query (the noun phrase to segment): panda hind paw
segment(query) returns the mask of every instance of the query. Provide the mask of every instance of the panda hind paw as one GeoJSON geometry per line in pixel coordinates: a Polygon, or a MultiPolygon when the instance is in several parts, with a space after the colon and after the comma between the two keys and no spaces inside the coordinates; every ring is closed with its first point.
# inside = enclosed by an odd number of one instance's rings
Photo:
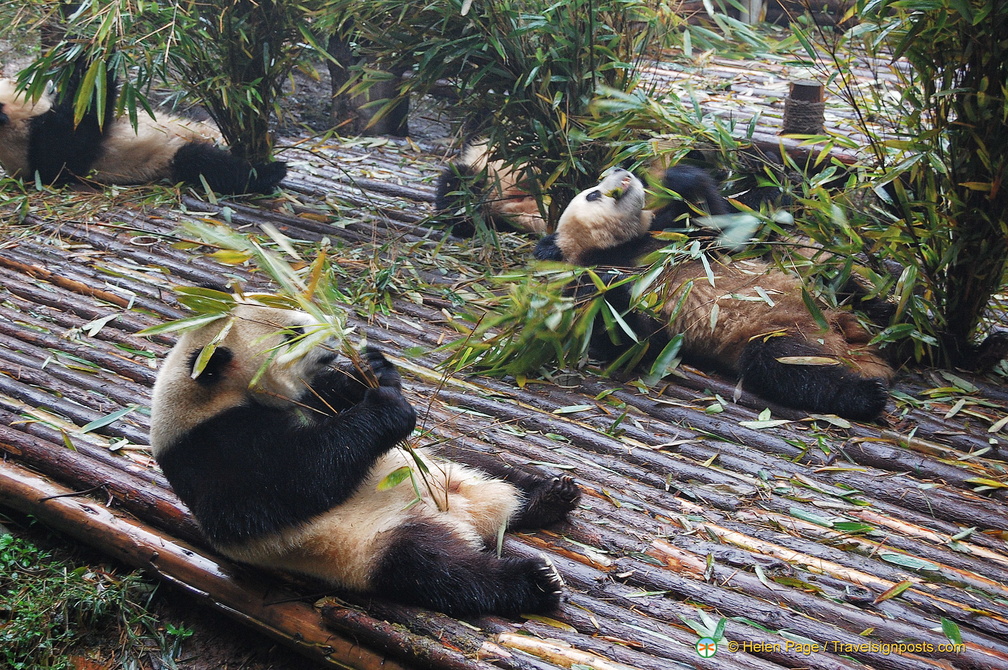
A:
{"type": "Polygon", "coordinates": [[[512,526],[516,528],[539,528],[563,520],[570,511],[576,508],[581,496],[581,491],[574,479],[567,475],[545,479],[535,488],[526,490],[525,503],[516,518],[512,519],[512,526]]]}
{"type": "Polygon", "coordinates": [[[566,475],[551,478],[542,489],[541,498],[542,504],[561,509],[565,512],[573,510],[577,505],[581,496],[581,491],[573,477],[566,475]]]}
{"type": "Polygon", "coordinates": [[[848,385],[844,393],[837,397],[836,402],[837,406],[832,410],[837,414],[845,418],[862,421],[872,421],[877,419],[884,410],[889,396],[888,386],[884,380],[873,378],[861,378],[848,385]]]}
{"type": "Polygon", "coordinates": [[[562,602],[564,582],[553,563],[546,556],[542,556],[528,560],[529,571],[525,574],[529,582],[529,588],[530,600],[529,607],[531,611],[543,612],[557,609],[562,602]]]}

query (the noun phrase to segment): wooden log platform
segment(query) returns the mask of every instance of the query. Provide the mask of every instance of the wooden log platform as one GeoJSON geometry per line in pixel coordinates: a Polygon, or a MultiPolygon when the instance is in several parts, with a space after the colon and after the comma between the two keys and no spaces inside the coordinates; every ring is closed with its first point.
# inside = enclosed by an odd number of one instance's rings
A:
{"type": "Polygon", "coordinates": [[[663,670],[676,667],[770,670],[776,668],[1008,668],[1008,517],[1005,436],[1008,394],[1001,379],[933,369],[906,371],[899,379],[882,423],[854,424],[772,407],[773,424],[759,421],[766,403],[736,390],[733,381],[685,368],[653,391],[586,373],[516,384],[514,380],[445,373],[435,347],[457,335],[447,322],[458,316],[486,268],[513,267],[530,254],[533,241],[504,233],[497,248],[449,239],[427,222],[440,155],[416,141],[343,140],[283,150],[291,168],[281,197],[258,201],[156,200],[148,190],[28,192],[4,206],[0,272],[0,503],[35,515],[70,536],[181,585],[205,602],[335,668],[573,668],[663,670]],[[558,469],[575,476],[585,495],[567,524],[508,537],[505,552],[547,554],[565,578],[569,599],[548,617],[455,619],[347,593],[319,592],[318,586],[238,566],[214,555],[156,467],[147,448],[150,394],[158,363],[173,342],[171,337],[140,338],[136,331],[184,315],[173,288],[239,281],[244,290],[271,289],[265,277],[252,266],[193,242],[180,225],[208,221],[253,234],[269,223],[293,239],[323,244],[345,273],[346,296],[358,309],[349,322],[401,367],[405,390],[435,440],[452,456],[489,452],[518,467],[558,469]],[[700,657],[694,645],[721,625],[724,633],[714,658],[700,657]]]}

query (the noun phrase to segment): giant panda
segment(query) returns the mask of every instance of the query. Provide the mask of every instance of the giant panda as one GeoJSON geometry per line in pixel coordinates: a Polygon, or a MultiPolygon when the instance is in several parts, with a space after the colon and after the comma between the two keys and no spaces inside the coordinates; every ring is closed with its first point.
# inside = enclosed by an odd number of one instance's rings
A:
{"type": "MultiPolygon", "coordinates": [[[[527,180],[522,178],[523,166],[508,166],[500,159],[490,160],[488,142],[484,139],[465,144],[456,161],[441,171],[437,181],[434,208],[441,220],[449,225],[456,236],[471,237],[476,230],[465,210],[465,199],[460,195],[467,190],[479,199],[480,213],[488,224],[498,229],[511,229],[528,233],[545,233],[548,227],[527,180]]],[[[645,206],[651,213],[652,227],[657,230],[685,229],[689,218],[698,213],[713,216],[725,215],[731,211],[715,180],[703,168],[682,164],[669,167],[659,161],[648,167],[643,174],[656,194],[645,206]]]]}
{"type": "Polygon", "coordinates": [[[466,202],[461,193],[468,191],[477,197],[481,215],[487,224],[497,229],[511,229],[528,233],[545,233],[547,226],[528,182],[522,175],[524,169],[519,166],[507,166],[502,160],[490,158],[488,142],[484,139],[467,143],[454,162],[442,171],[437,180],[434,208],[443,222],[449,225],[453,234],[462,237],[472,237],[476,228],[465,210],[466,202]]]}
{"type": "MultiPolygon", "coordinates": [[[[431,474],[423,475],[410,455],[395,446],[410,436],[416,421],[414,410],[401,393],[399,372],[376,350],[367,351],[364,371],[340,363],[332,342],[322,340],[318,324],[305,313],[243,302],[228,317],[183,334],[161,365],[153,391],[150,437],[154,456],[178,497],[188,506],[212,546],[230,558],[257,566],[287,570],[343,587],[457,615],[492,613],[508,615],[551,610],[561,601],[561,580],[548,561],[538,557],[498,557],[491,551],[500,530],[538,527],[561,520],[578,503],[580,490],[570,477],[550,478],[501,468],[497,479],[475,468],[438,460],[418,450],[431,474]],[[414,505],[416,493],[410,481],[379,487],[392,472],[412,466],[422,500],[414,505]]],[[[484,471],[498,462],[487,458],[484,471]]]]}
{"type": "MultiPolygon", "coordinates": [[[[850,312],[821,307],[828,328],[820,328],[803,301],[800,280],[759,260],[711,259],[709,275],[701,259],[689,259],[669,267],[662,281],[665,291],[660,323],[640,313],[630,314],[629,323],[643,336],[682,336],[681,351],[685,358],[738,375],[743,388],[777,404],[812,412],[829,413],[856,420],[873,420],[883,411],[894,369],[869,342],[872,336],[850,312]]],[[[640,267],[643,258],[663,245],[650,235],[653,214],[643,209],[646,197],[640,179],[624,169],[613,169],[595,187],[584,190],[571,201],[559,219],[556,232],[540,239],[534,254],[539,259],[565,261],[574,265],[640,267]]],[[[630,309],[629,287],[611,297],[623,309],[630,309]]]]}
{"type": "Polygon", "coordinates": [[[100,117],[94,102],[79,123],[75,124],[73,98],[82,68],[78,67],[62,93],[47,92],[34,101],[17,89],[16,81],[0,78],[0,164],[9,176],[33,179],[37,176],[44,184],[63,183],[85,179],[104,184],[143,184],[165,179],[201,187],[203,179],[212,190],[226,194],[272,192],[287,173],[284,162],[252,164],[217,146],[221,134],[209,125],[161,113],[156,120],[144,114],[138,116],[135,130],[127,115],[116,117],[114,113],[117,90],[116,80],[110,74],[105,85],[104,114],[100,117]]]}

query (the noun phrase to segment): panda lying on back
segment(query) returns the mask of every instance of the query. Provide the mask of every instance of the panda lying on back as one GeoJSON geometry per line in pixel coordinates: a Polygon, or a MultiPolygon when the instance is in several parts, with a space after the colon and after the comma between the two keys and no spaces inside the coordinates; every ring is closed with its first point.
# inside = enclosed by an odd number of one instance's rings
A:
{"type": "Polygon", "coordinates": [[[416,413],[401,394],[399,373],[378,351],[367,351],[368,371],[334,366],[337,356],[327,342],[313,347],[304,338],[317,325],[305,313],[242,303],[228,318],[185,333],[164,361],[154,388],[150,436],[154,455],[179,498],[188,506],[213,546],[231,558],[256,565],[299,572],[339,586],[453,614],[544,612],[559,605],[562,582],[546,560],[538,558],[497,557],[490,551],[502,526],[529,529],[561,520],[577,504],[580,493],[572,478],[545,478],[506,469],[497,480],[477,470],[424,456],[434,494],[420,481],[423,501],[414,505],[415,491],[407,481],[381,491],[377,487],[391,472],[416,462],[396,445],[413,433],[416,413]],[[208,343],[217,345],[205,366],[195,365],[208,343]],[[376,388],[364,383],[365,375],[377,381],[376,388]]]}
{"type": "MultiPolygon", "coordinates": [[[[466,143],[455,162],[441,171],[437,181],[434,208],[443,222],[449,225],[456,236],[471,237],[476,229],[464,209],[466,199],[462,194],[468,189],[478,201],[482,215],[488,224],[497,229],[510,229],[530,233],[545,233],[548,228],[533,194],[531,180],[521,178],[524,166],[506,166],[502,160],[490,160],[487,140],[466,143]]],[[[666,168],[657,163],[647,174],[660,191],[677,197],[665,197],[651,209],[653,230],[682,227],[684,218],[698,210],[713,216],[726,214],[730,211],[727,202],[718,191],[718,185],[705,170],[693,166],[679,165],[666,168]]]]}
{"type": "Polygon", "coordinates": [[[0,79],[0,164],[10,176],[34,180],[36,173],[43,184],[64,183],[87,178],[103,184],[143,184],[166,179],[202,187],[201,177],[216,192],[230,194],[251,192],[271,193],[287,173],[284,162],[252,164],[215,145],[221,135],[209,125],[162,114],[155,121],[145,114],[139,114],[135,131],[128,116],[114,117],[117,87],[114,77],[107,76],[105,87],[104,116],[100,117],[94,102],[79,123],[74,123],[73,95],[79,83],[83,64],[79,64],[65,90],[56,95],[46,94],[33,103],[10,79],[0,79]]]}
{"type": "MultiPolygon", "coordinates": [[[[894,370],[869,343],[871,336],[850,312],[821,308],[829,327],[825,330],[817,324],[802,300],[800,279],[756,260],[726,263],[711,262],[713,285],[701,260],[687,260],[671,267],[664,278],[668,293],[664,298],[663,323],[656,323],[642,314],[631,313],[627,319],[638,335],[682,335],[683,356],[739,375],[743,388],[781,405],[862,420],[874,419],[883,411],[894,370]],[[830,359],[835,364],[802,364],[811,357],[830,359]],[[673,310],[685,299],[677,315],[673,310]]],[[[641,181],[624,169],[610,171],[600,184],[577,195],[560,217],[556,232],[541,239],[535,250],[537,259],[560,260],[583,266],[601,265],[639,267],[642,258],[663,245],[649,235],[653,214],[644,210],[645,194],[641,181]]],[[[619,309],[629,309],[629,287],[609,299],[619,309]]]]}

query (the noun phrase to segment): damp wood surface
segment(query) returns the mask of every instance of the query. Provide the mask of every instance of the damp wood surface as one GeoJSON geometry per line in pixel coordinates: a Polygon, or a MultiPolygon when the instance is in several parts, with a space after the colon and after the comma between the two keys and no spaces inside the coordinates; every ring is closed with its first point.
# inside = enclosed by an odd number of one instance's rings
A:
{"type": "Polygon", "coordinates": [[[936,369],[909,369],[899,377],[884,420],[877,424],[850,423],[771,406],[772,423],[760,420],[767,403],[737,390],[733,381],[685,367],[650,390],[587,372],[525,383],[467,374],[446,375],[435,347],[460,335],[448,323],[473,296],[470,285],[494,267],[514,267],[531,254],[532,240],[504,233],[497,248],[449,238],[427,220],[442,151],[414,140],[335,140],[283,150],[291,168],[280,197],[255,201],[208,202],[186,194],[169,206],[143,198],[144,191],[31,193],[22,223],[6,209],[0,260],[0,503],[34,514],[67,534],[187,587],[196,597],[326,663],[358,668],[753,668],[1008,668],[1008,514],[1004,427],[1008,421],[1008,395],[1001,379],[936,369]],[[158,364],[173,342],[172,336],[138,337],[136,331],[186,315],[172,289],[239,281],[245,291],[275,290],[261,272],[186,241],[185,221],[215,223],[252,234],[269,224],[296,241],[329,244],[328,255],[347,273],[347,289],[367,287],[376,270],[394,270],[389,298],[349,316],[356,335],[381,348],[403,373],[405,392],[442,451],[463,461],[474,452],[490,453],[519,468],[561,471],[575,477],[585,495],[568,522],[545,530],[508,535],[505,552],[547,554],[565,578],[568,599],[560,610],[546,617],[451,619],[440,614],[342,593],[320,593],[318,586],[249,570],[215,556],[155,465],[147,448],[150,395],[158,364]],[[715,658],[700,658],[693,645],[724,619],[724,636],[715,658]],[[957,630],[965,646],[944,650],[957,630]]]}

